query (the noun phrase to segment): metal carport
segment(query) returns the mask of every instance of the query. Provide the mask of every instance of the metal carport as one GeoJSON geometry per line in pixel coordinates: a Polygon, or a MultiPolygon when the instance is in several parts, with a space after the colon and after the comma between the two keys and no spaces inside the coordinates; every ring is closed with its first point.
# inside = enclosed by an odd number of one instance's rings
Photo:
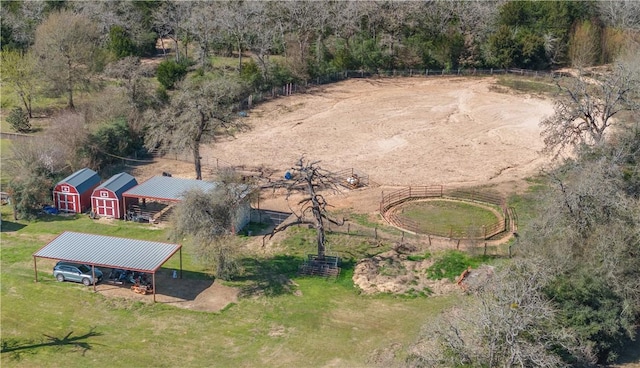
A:
{"type": "MultiPolygon", "coordinates": [[[[153,300],[156,302],[155,272],[177,252],[180,251],[180,278],[182,278],[182,260],[181,245],[177,244],[141,240],[93,234],[65,231],[39,250],[33,254],[34,260],[35,281],[38,281],[36,258],[44,258],[91,265],[93,270],[98,266],[128,270],[152,274],[153,300]]],[[[93,286],[95,292],[95,280],[93,286]]]]}
{"type": "Polygon", "coordinates": [[[161,176],[155,176],[122,193],[124,198],[152,199],[157,200],[176,203],[181,201],[185,193],[189,190],[198,188],[206,192],[216,187],[215,183],[200,180],[161,176]]]}

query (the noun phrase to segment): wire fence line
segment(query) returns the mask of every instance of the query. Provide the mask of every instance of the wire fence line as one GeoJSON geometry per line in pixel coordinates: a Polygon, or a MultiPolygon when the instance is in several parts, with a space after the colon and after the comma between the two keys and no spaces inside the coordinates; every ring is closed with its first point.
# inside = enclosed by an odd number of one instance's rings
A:
{"type": "Polygon", "coordinates": [[[463,69],[430,69],[400,69],[371,71],[359,70],[347,70],[328,74],[297,83],[288,83],[278,87],[273,87],[268,91],[263,91],[254,93],[245,98],[240,105],[241,109],[251,109],[255,104],[283,96],[288,96],[300,93],[305,93],[310,89],[317,86],[327,84],[334,83],[348,79],[359,78],[394,77],[417,77],[474,76],[511,75],[533,78],[540,78],[551,79],[568,75],[564,72],[544,71],[511,68],[503,69],[479,69],[475,68],[463,69]]]}

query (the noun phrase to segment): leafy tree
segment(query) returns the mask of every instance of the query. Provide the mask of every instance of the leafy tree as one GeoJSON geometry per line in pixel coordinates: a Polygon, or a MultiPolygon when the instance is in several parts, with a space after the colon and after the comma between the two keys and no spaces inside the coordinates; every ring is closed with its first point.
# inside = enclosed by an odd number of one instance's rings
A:
{"type": "Polygon", "coordinates": [[[321,168],[318,161],[309,161],[302,156],[288,174],[292,177],[275,185],[286,188],[287,192],[287,200],[291,200],[293,196],[301,195],[301,198],[296,198],[298,210],[291,209],[297,219],[291,222],[285,223],[274,229],[270,235],[270,237],[279,232],[283,231],[289,227],[295,225],[306,224],[314,226],[316,230],[317,257],[324,260],[326,247],[325,223],[327,222],[335,224],[339,226],[344,223],[344,219],[340,220],[333,219],[328,212],[329,205],[324,196],[319,192],[322,190],[337,190],[337,184],[338,180],[328,171],[321,168]]]}
{"type": "Polygon", "coordinates": [[[2,81],[12,86],[15,92],[18,94],[27,114],[28,118],[33,118],[32,102],[35,96],[37,89],[37,77],[35,67],[35,60],[32,53],[24,53],[16,51],[4,50],[1,54],[1,67],[2,71],[1,75],[2,81]]]}
{"type": "Polygon", "coordinates": [[[108,165],[117,161],[119,157],[126,157],[142,147],[142,138],[131,132],[125,118],[120,118],[111,123],[102,126],[93,134],[88,137],[87,153],[90,157],[92,163],[91,166],[97,169],[103,168],[108,165]]]}
{"type": "Polygon", "coordinates": [[[203,78],[190,78],[185,80],[170,99],[169,105],[160,112],[159,116],[148,116],[148,126],[145,145],[150,149],[158,149],[166,151],[180,152],[187,148],[193,155],[196,177],[202,180],[202,168],[200,150],[200,144],[213,142],[220,135],[229,134],[242,127],[241,121],[236,118],[235,110],[244,93],[244,86],[235,79],[223,77],[213,79],[203,78]]]}
{"type": "Polygon", "coordinates": [[[31,129],[31,125],[29,121],[29,117],[27,113],[20,107],[15,107],[10,113],[7,117],[6,120],[15,131],[23,133],[29,132],[31,129]]]}
{"type": "MultiPolygon", "coordinates": [[[[558,305],[561,312],[561,323],[575,331],[579,338],[591,346],[600,363],[609,362],[615,358],[621,347],[636,335],[635,327],[640,316],[640,259],[635,255],[640,254],[640,203],[629,189],[627,162],[632,162],[636,154],[629,142],[612,140],[597,148],[579,151],[575,160],[571,160],[549,174],[552,186],[540,201],[541,210],[528,227],[521,232],[519,252],[528,257],[541,257],[544,261],[543,267],[556,276],[545,291],[558,305]]],[[[630,129],[629,138],[635,135],[630,129]]]]}
{"type": "Polygon", "coordinates": [[[21,219],[31,220],[37,217],[38,214],[44,205],[51,202],[50,189],[53,185],[53,181],[45,176],[32,172],[26,172],[21,175],[12,177],[8,185],[9,189],[8,192],[15,210],[16,215],[21,219]]]}
{"type": "Polygon", "coordinates": [[[117,25],[113,25],[109,31],[109,41],[107,47],[112,54],[118,59],[128,56],[133,56],[136,52],[136,48],[134,43],[124,28],[117,25]]]}
{"type": "Polygon", "coordinates": [[[73,97],[75,88],[88,86],[93,67],[97,61],[97,47],[99,36],[98,29],[89,18],[67,11],[51,13],[44,22],[37,27],[34,50],[39,62],[39,68],[45,81],[49,82],[51,90],[67,94],[67,106],[72,109],[75,107],[73,97]]]}
{"type": "Polygon", "coordinates": [[[613,363],[618,357],[618,353],[628,341],[629,328],[632,332],[635,325],[634,316],[624,311],[624,302],[609,285],[605,278],[591,274],[589,270],[583,269],[567,277],[558,277],[547,288],[546,292],[550,300],[559,306],[560,312],[559,314],[563,324],[570,326],[580,340],[590,342],[593,354],[600,358],[600,363],[613,363]]]}
{"type": "Polygon", "coordinates": [[[187,72],[187,68],[186,64],[177,62],[172,60],[165,60],[159,64],[156,72],[157,78],[160,83],[164,88],[168,89],[172,89],[177,82],[181,80],[186,76],[187,72]]]}

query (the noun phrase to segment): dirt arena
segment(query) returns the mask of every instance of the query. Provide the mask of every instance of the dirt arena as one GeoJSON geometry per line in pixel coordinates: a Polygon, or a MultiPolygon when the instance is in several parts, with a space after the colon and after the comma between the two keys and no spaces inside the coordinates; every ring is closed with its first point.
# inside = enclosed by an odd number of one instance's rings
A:
{"type": "Polygon", "coordinates": [[[372,180],[383,185],[423,185],[436,184],[459,185],[476,185],[518,179],[531,175],[544,161],[538,153],[542,146],[538,124],[543,117],[553,112],[552,102],[535,97],[494,92],[490,88],[496,81],[491,78],[416,78],[354,79],[322,87],[311,93],[281,98],[258,106],[250,111],[246,121],[251,127],[250,131],[238,134],[235,139],[217,144],[207,153],[229,163],[269,167],[283,171],[290,167],[301,154],[315,160],[321,160],[324,167],[331,169],[357,168],[369,174],[372,180]]]}
{"type": "MultiPolygon", "coordinates": [[[[266,168],[275,172],[274,176],[280,179],[302,154],[311,159],[320,161],[323,168],[336,171],[352,168],[367,173],[375,188],[341,195],[334,205],[365,212],[374,211],[378,207],[381,192],[398,186],[417,185],[473,186],[496,185],[507,192],[518,190],[523,178],[534,175],[547,160],[539,152],[543,146],[538,122],[553,111],[552,101],[528,94],[499,92],[495,78],[414,77],[410,78],[354,79],[319,87],[307,93],[283,97],[255,106],[244,119],[250,129],[202,149],[204,165],[214,164],[266,168]]],[[[195,177],[192,164],[170,161],[153,166],[153,174],[139,173],[141,178],[167,171],[179,176],[195,177]]],[[[262,205],[286,211],[286,204],[266,198],[262,205]]]]}

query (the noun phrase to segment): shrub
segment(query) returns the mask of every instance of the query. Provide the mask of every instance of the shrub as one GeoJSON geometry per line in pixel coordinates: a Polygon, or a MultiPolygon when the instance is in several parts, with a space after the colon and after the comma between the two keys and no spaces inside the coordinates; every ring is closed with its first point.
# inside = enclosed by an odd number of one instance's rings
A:
{"type": "Polygon", "coordinates": [[[7,117],[7,121],[14,130],[18,132],[25,133],[30,131],[31,127],[29,119],[27,112],[20,107],[15,107],[10,113],[7,117]]]}
{"type": "Polygon", "coordinates": [[[50,199],[50,191],[53,181],[40,173],[33,172],[20,176],[14,177],[9,184],[9,193],[18,218],[28,220],[32,220],[36,218],[43,205],[47,203],[50,199]]]}
{"type": "Polygon", "coordinates": [[[176,82],[184,78],[187,72],[187,68],[186,64],[176,62],[172,60],[167,60],[160,63],[157,70],[157,78],[160,83],[164,88],[168,89],[172,89],[176,82]]]}
{"type": "Polygon", "coordinates": [[[94,134],[89,137],[90,147],[92,147],[90,154],[93,162],[93,166],[97,168],[103,167],[114,162],[116,156],[127,156],[142,147],[142,139],[134,135],[130,130],[127,123],[124,119],[119,119],[110,124],[103,126],[94,134]]]}

